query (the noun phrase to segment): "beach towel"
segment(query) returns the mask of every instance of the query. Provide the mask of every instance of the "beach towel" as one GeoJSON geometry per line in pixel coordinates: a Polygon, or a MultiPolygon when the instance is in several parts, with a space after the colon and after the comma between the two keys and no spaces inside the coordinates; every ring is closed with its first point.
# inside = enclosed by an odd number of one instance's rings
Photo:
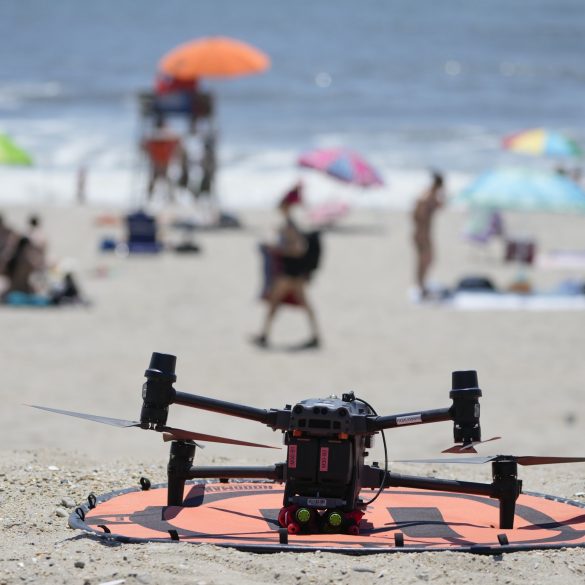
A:
{"type": "Polygon", "coordinates": [[[50,306],[53,304],[51,299],[45,295],[36,294],[17,291],[13,291],[6,294],[3,300],[4,304],[12,306],[25,307],[45,307],[50,306]]]}
{"type": "Polygon", "coordinates": [[[501,310],[546,311],[562,311],[585,310],[585,295],[545,293],[518,294],[510,293],[485,293],[461,292],[455,294],[446,301],[446,306],[453,309],[479,311],[501,310]]]}

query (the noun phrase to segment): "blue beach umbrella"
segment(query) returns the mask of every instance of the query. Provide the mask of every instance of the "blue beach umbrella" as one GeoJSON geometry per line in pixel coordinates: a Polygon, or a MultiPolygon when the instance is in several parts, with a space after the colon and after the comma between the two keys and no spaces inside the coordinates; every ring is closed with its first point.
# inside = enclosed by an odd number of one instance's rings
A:
{"type": "Polygon", "coordinates": [[[517,168],[497,169],[483,173],[457,196],[453,202],[469,205],[473,207],[507,210],[551,212],[585,212],[585,191],[576,183],[562,174],[546,171],[517,168]]]}

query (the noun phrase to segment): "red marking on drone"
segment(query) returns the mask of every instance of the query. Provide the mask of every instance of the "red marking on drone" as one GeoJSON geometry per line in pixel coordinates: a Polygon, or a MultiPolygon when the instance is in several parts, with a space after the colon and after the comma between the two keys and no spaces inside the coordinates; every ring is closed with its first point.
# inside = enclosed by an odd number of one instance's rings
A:
{"type": "Polygon", "coordinates": [[[328,471],[329,465],[329,448],[327,447],[322,447],[320,450],[320,464],[319,471],[324,472],[324,471],[328,471]]]}
{"type": "Polygon", "coordinates": [[[292,469],[296,468],[297,464],[297,446],[295,445],[290,445],[288,449],[288,467],[292,469]]]}

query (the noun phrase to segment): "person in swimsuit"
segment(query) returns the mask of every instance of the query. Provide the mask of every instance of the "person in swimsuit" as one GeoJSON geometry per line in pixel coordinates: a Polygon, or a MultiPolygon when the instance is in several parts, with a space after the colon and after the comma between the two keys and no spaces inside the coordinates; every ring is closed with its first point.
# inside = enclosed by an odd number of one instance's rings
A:
{"type": "Polygon", "coordinates": [[[416,280],[422,298],[428,297],[428,290],[426,286],[426,278],[429,270],[434,258],[434,253],[431,235],[432,229],[432,221],[436,211],[444,204],[444,181],[443,176],[439,173],[434,172],[432,175],[432,181],[431,185],[416,202],[413,214],[414,232],[413,237],[416,255],[416,280]]]}
{"type": "Polygon", "coordinates": [[[269,306],[264,321],[261,333],[253,338],[253,342],[260,347],[264,348],[268,346],[268,340],[275,315],[287,297],[293,297],[300,308],[304,310],[308,318],[311,336],[307,342],[301,345],[298,349],[311,349],[318,348],[320,344],[318,327],[315,313],[307,298],[306,287],[308,275],[304,259],[307,248],[307,240],[296,224],[292,216],[292,208],[302,200],[302,184],[298,183],[280,202],[279,209],[285,220],[279,230],[277,244],[270,247],[272,252],[278,255],[280,262],[281,269],[275,278],[274,283],[268,297],[269,306]]]}

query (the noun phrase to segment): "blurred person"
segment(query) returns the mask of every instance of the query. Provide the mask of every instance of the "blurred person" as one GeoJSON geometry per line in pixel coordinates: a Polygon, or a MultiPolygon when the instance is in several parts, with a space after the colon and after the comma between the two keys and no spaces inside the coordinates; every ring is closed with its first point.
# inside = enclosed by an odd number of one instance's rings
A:
{"type": "Polygon", "coordinates": [[[201,165],[201,180],[198,192],[199,196],[204,194],[209,197],[213,194],[214,183],[217,166],[216,145],[216,135],[214,130],[210,129],[203,139],[203,151],[200,163],[201,165]]]}
{"type": "Polygon", "coordinates": [[[304,310],[308,318],[310,330],[310,339],[298,347],[298,349],[317,349],[320,345],[320,336],[315,313],[307,298],[306,287],[310,270],[307,266],[306,257],[308,246],[307,239],[295,222],[292,213],[293,207],[302,202],[302,183],[299,182],[284,196],[278,207],[284,221],[278,230],[277,244],[271,246],[267,246],[269,251],[277,256],[280,262],[280,271],[276,274],[273,285],[268,294],[267,300],[269,304],[260,334],[251,339],[258,347],[267,348],[274,318],[279,308],[285,303],[287,298],[292,297],[297,305],[304,310]]]}
{"type": "Polygon", "coordinates": [[[444,179],[441,173],[433,172],[431,186],[417,199],[412,216],[414,227],[413,239],[416,255],[416,281],[422,298],[427,298],[429,293],[426,281],[428,273],[434,259],[434,252],[432,240],[432,224],[436,211],[443,206],[445,198],[444,189],[444,179]]]}
{"type": "Polygon", "coordinates": [[[198,79],[191,79],[183,80],[161,72],[156,75],[154,82],[154,91],[157,96],[175,93],[188,93],[192,94],[197,91],[198,83],[198,79]]]}
{"type": "Polygon", "coordinates": [[[32,242],[44,256],[46,261],[46,256],[48,244],[47,238],[43,228],[41,220],[39,216],[35,214],[31,214],[28,219],[28,226],[27,235],[32,242]]]}
{"type": "Polygon", "coordinates": [[[88,305],[89,303],[81,293],[77,280],[73,273],[67,269],[62,275],[60,279],[54,283],[48,293],[49,304],[54,305],[68,305],[79,304],[88,305]]]}
{"type": "Polygon", "coordinates": [[[8,262],[13,255],[15,248],[19,238],[18,234],[6,224],[2,215],[0,215],[0,275],[5,275],[6,266],[8,262]]]}
{"type": "Polygon", "coordinates": [[[4,273],[8,280],[8,285],[5,295],[12,292],[18,292],[30,294],[38,294],[40,288],[34,278],[35,275],[44,271],[46,267],[45,262],[44,252],[35,245],[27,235],[21,235],[13,250],[10,258],[7,262],[5,268],[4,273]]]}
{"type": "Polygon", "coordinates": [[[164,73],[158,73],[155,79],[154,87],[155,105],[155,110],[159,112],[169,112],[180,113],[188,117],[189,125],[189,131],[194,134],[197,130],[198,119],[208,117],[212,110],[212,97],[206,92],[202,90],[200,80],[196,78],[186,79],[180,79],[164,73]]]}
{"type": "Polygon", "coordinates": [[[148,198],[152,198],[157,183],[161,181],[167,184],[168,197],[172,200],[174,196],[174,184],[169,175],[169,167],[172,161],[177,158],[182,159],[182,146],[179,137],[167,127],[163,116],[159,115],[156,119],[155,126],[153,133],[143,141],[142,146],[148,157],[150,165],[150,175],[147,188],[148,198]]]}

